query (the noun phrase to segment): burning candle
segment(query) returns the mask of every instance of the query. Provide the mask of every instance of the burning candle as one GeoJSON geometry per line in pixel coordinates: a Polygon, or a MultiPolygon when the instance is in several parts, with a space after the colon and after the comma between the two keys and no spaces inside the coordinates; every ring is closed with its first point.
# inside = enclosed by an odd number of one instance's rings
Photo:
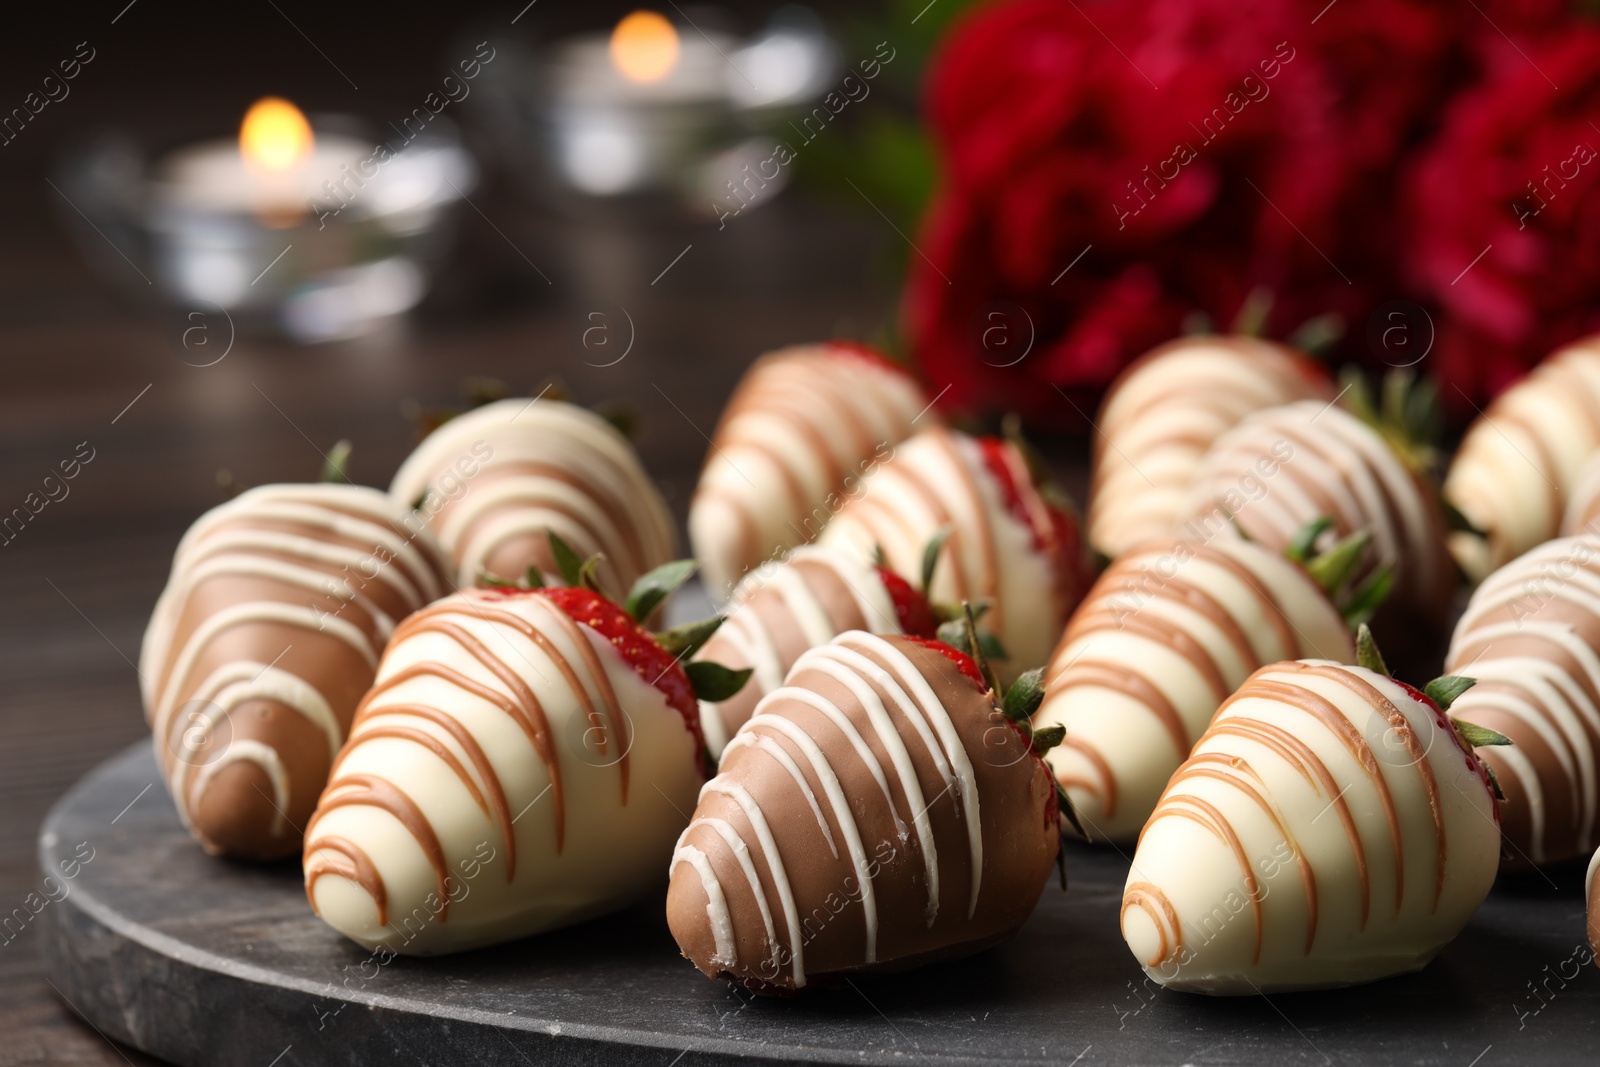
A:
{"type": "Polygon", "coordinates": [[[271,226],[287,226],[302,220],[313,200],[326,197],[323,183],[339,179],[342,168],[357,165],[371,147],[353,138],[332,134],[315,135],[304,115],[290,101],[268,96],[256,102],[244,116],[237,139],[207,142],[172,153],[158,171],[153,190],[158,201],[169,207],[217,213],[250,213],[271,226]]]}

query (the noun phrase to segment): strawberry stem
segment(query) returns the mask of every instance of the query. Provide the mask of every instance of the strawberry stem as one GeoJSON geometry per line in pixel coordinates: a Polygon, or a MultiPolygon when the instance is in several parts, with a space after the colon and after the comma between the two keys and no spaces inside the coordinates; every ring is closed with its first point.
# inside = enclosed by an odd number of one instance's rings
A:
{"type": "Polygon", "coordinates": [[[964,634],[968,644],[968,653],[975,661],[990,690],[999,698],[1002,692],[979,637],[976,625],[976,616],[969,602],[963,602],[964,634]]]}
{"type": "Polygon", "coordinates": [[[1256,287],[1248,293],[1238,309],[1230,331],[1235,334],[1255,338],[1263,337],[1267,319],[1274,303],[1274,296],[1271,290],[1265,287],[1256,287]]]}
{"type": "Polygon", "coordinates": [[[548,541],[559,573],[565,585],[578,588],[582,583],[583,559],[557,534],[552,530],[547,532],[548,541]]]}
{"type": "Polygon", "coordinates": [[[353,484],[346,473],[353,446],[349,439],[341,439],[332,446],[325,458],[325,462],[321,470],[319,481],[323,483],[334,483],[353,484]]]}
{"type": "Polygon", "coordinates": [[[1358,627],[1356,648],[1358,665],[1387,677],[1391,675],[1378,649],[1369,627],[1364,622],[1358,627]]]}
{"type": "Polygon", "coordinates": [[[953,532],[953,527],[947,525],[940,528],[926,544],[922,557],[920,575],[920,590],[926,598],[929,594],[939,559],[943,549],[953,532]]]}

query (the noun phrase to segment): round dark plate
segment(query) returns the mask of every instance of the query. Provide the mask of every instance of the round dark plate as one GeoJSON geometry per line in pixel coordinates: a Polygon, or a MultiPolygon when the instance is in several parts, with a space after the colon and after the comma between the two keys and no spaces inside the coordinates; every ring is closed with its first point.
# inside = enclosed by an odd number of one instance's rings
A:
{"type": "Polygon", "coordinates": [[[642,1064],[677,1067],[748,1057],[781,1062],[872,1064],[1434,1064],[1463,1067],[1540,1063],[1594,1064],[1600,1054],[1600,968],[1583,964],[1582,864],[1503,879],[1468,930],[1422,973],[1351,990],[1226,1000],[1172,993],[1149,984],[1119,937],[1117,911],[1128,864],[1116,851],[1070,847],[1071,893],[1050,887],[1020,937],[973,958],[784,999],[762,999],[702,977],[675,950],[658,899],[611,918],[493,949],[435,959],[397,959],[382,967],[310,914],[296,865],[248,866],[207,857],[182,829],[147,744],[138,744],[96,769],[61,800],[42,826],[38,852],[48,891],[36,918],[51,979],[69,1005],[106,1034],[181,1065],[287,1067],[321,1064],[642,1064]]]}

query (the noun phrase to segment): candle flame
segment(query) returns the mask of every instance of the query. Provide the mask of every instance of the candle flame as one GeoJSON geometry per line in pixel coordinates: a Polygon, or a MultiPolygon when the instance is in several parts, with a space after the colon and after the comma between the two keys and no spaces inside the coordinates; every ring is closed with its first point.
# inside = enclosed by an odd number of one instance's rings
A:
{"type": "Polygon", "coordinates": [[[639,10],[624,17],[616,26],[610,40],[610,55],[613,65],[629,80],[640,83],[650,83],[662,79],[677,65],[680,49],[678,34],[668,19],[655,11],[639,10]]]}
{"type": "Polygon", "coordinates": [[[239,139],[241,152],[247,164],[268,172],[284,172],[293,168],[308,156],[313,146],[313,133],[304,115],[289,101],[276,97],[264,97],[251,106],[241,125],[239,139]]]}

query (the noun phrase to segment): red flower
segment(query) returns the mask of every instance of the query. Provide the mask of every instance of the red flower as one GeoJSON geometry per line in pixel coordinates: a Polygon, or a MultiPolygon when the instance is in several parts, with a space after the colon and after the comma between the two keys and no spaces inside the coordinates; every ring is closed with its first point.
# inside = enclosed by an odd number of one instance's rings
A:
{"type": "Polygon", "coordinates": [[[1271,324],[1282,333],[1315,314],[1340,310],[1359,324],[1377,297],[1395,297],[1392,240],[1390,184],[1397,154],[1437,102],[1456,54],[1450,13],[1429,0],[1346,0],[1312,26],[1306,5],[1283,0],[1153,0],[1147,3],[1020,1],[982,7],[956,26],[930,68],[925,104],[943,164],[942,188],[922,230],[907,286],[905,314],[914,351],[935,390],[951,384],[946,402],[975,410],[1011,409],[1058,426],[1080,421],[1057,393],[1066,392],[1084,413],[1118,370],[1147,348],[1176,334],[1186,313],[1199,310],[1226,324],[1253,287],[1266,286],[1278,296],[1271,324]]]}
{"type": "Polygon", "coordinates": [[[1311,316],[1336,311],[1348,321],[1343,357],[1381,359],[1386,353],[1365,351],[1375,308],[1400,299],[1443,307],[1435,361],[1476,397],[1561,341],[1596,325],[1582,304],[1595,291],[1586,255],[1594,255],[1582,195],[1597,168],[1584,168],[1524,233],[1506,207],[1525,184],[1572,157],[1596,69],[1592,34],[1562,0],[1337,0],[1150,0],[1143,2],[1004,0],[978,9],[956,26],[930,68],[925,103],[942,164],[941,187],[913,259],[904,308],[908,335],[927,376],[954,406],[986,411],[1009,408],[1057,425],[1079,421],[1057,395],[1064,391],[1084,413],[1117,370],[1197,310],[1226,325],[1251,289],[1264,285],[1276,296],[1268,331],[1280,337],[1311,316]],[[1449,282],[1491,242],[1495,251],[1457,286],[1449,282]],[[1432,136],[1425,161],[1406,159],[1432,136]]]}
{"type": "Polygon", "coordinates": [[[1562,343],[1600,327],[1600,195],[1600,131],[1590,116],[1600,116],[1600,28],[1577,24],[1556,35],[1522,43],[1522,62],[1493,64],[1486,80],[1450,103],[1441,132],[1409,165],[1404,179],[1409,226],[1401,245],[1412,282],[1441,306],[1434,372],[1451,386],[1445,396],[1480,403],[1562,343]]]}

